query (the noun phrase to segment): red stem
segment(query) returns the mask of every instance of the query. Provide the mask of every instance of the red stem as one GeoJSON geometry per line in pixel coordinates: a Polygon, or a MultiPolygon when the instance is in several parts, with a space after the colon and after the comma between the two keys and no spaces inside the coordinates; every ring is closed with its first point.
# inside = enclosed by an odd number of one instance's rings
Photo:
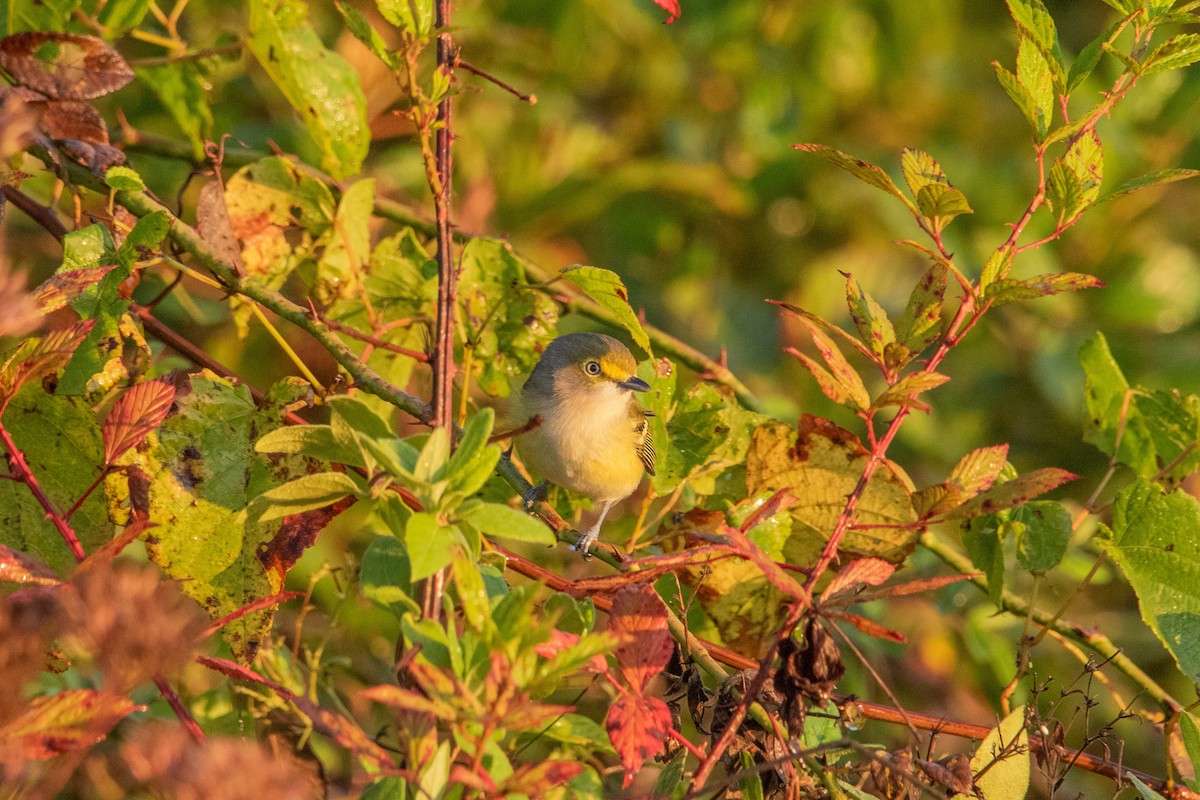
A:
{"type": "Polygon", "coordinates": [[[42,488],[26,462],[23,452],[19,449],[6,428],[0,423],[0,441],[8,455],[8,465],[13,477],[26,485],[45,512],[46,517],[57,529],[71,551],[77,562],[83,561],[86,556],[83,548],[74,530],[62,515],[56,509],[42,488]]]}
{"type": "MultiPolygon", "coordinates": [[[[448,94],[439,101],[435,137],[435,150],[439,183],[435,201],[438,246],[437,257],[439,276],[435,341],[433,401],[433,425],[451,429],[453,406],[453,381],[456,370],[454,359],[454,324],[458,274],[452,248],[452,227],[450,209],[452,174],[451,144],[452,140],[451,113],[451,98],[448,94]]],[[[449,29],[451,22],[451,0],[438,0],[436,8],[437,42],[437,68],[452,75],[457,58],[453,40],[449,29]]]]}

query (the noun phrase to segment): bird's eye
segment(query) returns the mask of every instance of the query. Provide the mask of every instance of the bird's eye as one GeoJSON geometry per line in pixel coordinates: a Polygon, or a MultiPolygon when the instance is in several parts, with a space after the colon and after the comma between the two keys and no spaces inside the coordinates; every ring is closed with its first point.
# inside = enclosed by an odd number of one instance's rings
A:
{"type": "Polygon", "coordinates": [[[584,368],[586,372],[590,375],[596,376],[601,374],[601,367],[599,363],[593,360],[585,363],[584,368]]]}

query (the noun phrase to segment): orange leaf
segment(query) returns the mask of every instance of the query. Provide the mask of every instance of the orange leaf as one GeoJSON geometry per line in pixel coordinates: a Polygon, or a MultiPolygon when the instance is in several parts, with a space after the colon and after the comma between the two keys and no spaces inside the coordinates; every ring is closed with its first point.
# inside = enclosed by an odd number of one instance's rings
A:
{"type": "Polygon", "coordinates": [[[1079,479],[1080,476],[1059,468],[1039,468],[1023,474],[1012,480],[992,487],[957,507],[945,517],[949,520],[966,519],[981,516],[1021,505],[1066,483],[1079,479]]]}
{"type": "Polygon", "coordinates": [[[369,769],[389,773],[394,772],[395,764],[390,754],[363,731],[359,725],[346,717],[325,708],[298,694],[289,698],[298,711],[310,720],[314,729],[335,741],[358,758],[369,769]]]}
{"type": "Polygon", "coordinates": [[[86,748],[103,740],[117,723],[134,711],[145,711],[146,707],[134,703],[125,696],[90,689],[65,690],[59,694],[34,699],[20,716],[12,720],[0,730],[0,751],[19,759],[46,760],[61,754],[86,748]]]}
{"type": "Polygon", "coordinates": [[[881,584],[894,573],[895,567],[887,561],[877,558],[864,558],[850,562],[838,571],[824,591],[822,599],[831,597],[839,592],[852,589],[860,585],[877,586],[881,584]]]}
{"type": "Polygon", "coordinates": [[[90,333],[95,323],[94,319],[79,321],[68,327],[48,333],[29,349],[21,348],[0,369],[0,397],[8,398],[15,394],[25,382],[38,379],[56,371],[67,364],[78,347],[90,333]],[[15,361],[17,356],[21,356],[24,350],[24,357],[19,361],[15,361]]]}
{"type": "Polygon", "coordinates": [[[629,693],[622,693],[609,709],[606,719],[606,727],[610,739],[625,769],[623,787],[627,788],[645,761],[659,752],[671,727],[671,718],[669,708],[660,699],[629,693]]]}
{"type": "Polygon", "coordinates": [[[149,432],[160,425],[169,413],[175,397],[175,386],[161,379],[139,383],[130,388],[114,403],[103,425],[104,458],[106,466],[111,466],[123,453],[142,442],[149,432]]]}
{"type": "Polygon", "coordinates": [[[651,587],[643,585],[631,585],[621,589],[615,594],[609,618],[608,630],[621,638],[622,642],[615,653],[619,669],[634,690],[639,692],[653,676],[662,672],[666,667],[674,650],[674,643],[668,628],[668,611],[662,600],[651,587]]]}

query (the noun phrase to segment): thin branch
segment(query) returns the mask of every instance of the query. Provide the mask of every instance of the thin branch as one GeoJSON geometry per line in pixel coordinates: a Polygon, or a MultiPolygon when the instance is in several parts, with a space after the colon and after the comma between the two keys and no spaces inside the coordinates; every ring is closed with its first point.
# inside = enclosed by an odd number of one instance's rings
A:
{"type": "MultiPolygon", "coordinates": [[[[457,296],[458,270],[454,256],[451,215],[452,177],[452,97],[448,91],[438,104],[435,148],[437,183],[434,188],[437,235],[438,292],[435,335],[433,395],[432,402],[433,416],[432,421],[435,426],[451,429],[453,424],[453,387],[456,370],[454,359],[454,337],[457,296]]],[[[452,85],[454,66],[457,58],[455,46],[450,31],[452,5],[450,0],[437,0],[436,10],[437,42],[437,69],[448,76],[452,85]]]]}
{"type": "Polygon", "coordinates": [[[512,94],[520,100],[531,105],[536,105],[538,101],[536,95],[523,93],[512,86],[489,73],[465,61],[458,59],[456,65],[492,83],[498,87],[512,94]]]}

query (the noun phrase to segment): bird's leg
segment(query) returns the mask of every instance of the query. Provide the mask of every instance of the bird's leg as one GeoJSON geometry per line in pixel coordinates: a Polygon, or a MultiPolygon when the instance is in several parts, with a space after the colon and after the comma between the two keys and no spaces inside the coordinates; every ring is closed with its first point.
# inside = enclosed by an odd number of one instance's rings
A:
{"type": "Polygon", "coordinates": [[[587,531],[583,532],[573,549],[577,550],[582,554],[585,559],[590,559],[589,550],[592,544],[598,540],[600,528],[609,510],[615,502],[614,500],[609,500],[604,502],[597,520],[587,531]]]}
{"type": "Polygon", "coordinates": [[[526,512],[532,512],[536,503],[546,500],[548,493],[548,481],[543,481],[533,486],[523,495],[522,499],[526,512]]]}

